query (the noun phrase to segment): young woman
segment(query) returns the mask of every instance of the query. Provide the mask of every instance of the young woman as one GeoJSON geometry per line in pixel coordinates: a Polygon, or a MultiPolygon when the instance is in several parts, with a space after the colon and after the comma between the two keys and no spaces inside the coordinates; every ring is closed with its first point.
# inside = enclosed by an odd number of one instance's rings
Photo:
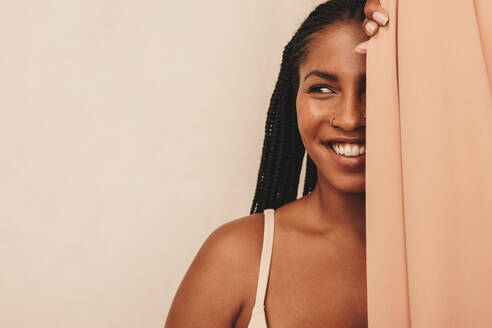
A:
{"type": "Polygon", "coordinates": [[[269,327],[367,327],[365,255],[365,55],[353,50],[377,32],[377,27],[387,24],[387,14],[377,1],[331,0],[317,7],[307,18],[285,48],[280,72],[268,113],[263,151],[256,191],[250,216],[232,221],[220,227],[210,235],[198,253],[179,287],[167,319],[165,328],[204,327],[224,328],[269,327]],[[299,178],[304,151],[308,153],[304,197],[296,200],[299,178]]]}

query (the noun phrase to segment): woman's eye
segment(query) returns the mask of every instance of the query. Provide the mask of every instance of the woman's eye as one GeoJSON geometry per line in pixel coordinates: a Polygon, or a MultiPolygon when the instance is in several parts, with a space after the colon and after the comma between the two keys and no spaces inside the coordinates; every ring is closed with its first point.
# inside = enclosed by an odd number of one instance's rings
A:
{"type": "Polygon", "coordinates": [[[313,93],[328,94],[334,93],[334,91],[330,88],[326,86],[322,85],[317,85],[309,88],[309,93],[313,93]]]}

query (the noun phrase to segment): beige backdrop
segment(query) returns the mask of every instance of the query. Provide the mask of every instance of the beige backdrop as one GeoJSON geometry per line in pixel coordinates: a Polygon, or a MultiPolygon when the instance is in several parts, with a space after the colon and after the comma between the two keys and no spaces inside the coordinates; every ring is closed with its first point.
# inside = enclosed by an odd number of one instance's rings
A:
{"type": "Polygon", "coordinates": [[[0,327],[161,327],[176,289],[194,255],[208,234],[221,223],[248,214],[255,185],[267,108],[278,70],[284,44],[317,1],[282,0],[208,1],[49,0],[41,1],[16,0],[0,2],[0,86],[1,90],[0,105],[0,327]]]}

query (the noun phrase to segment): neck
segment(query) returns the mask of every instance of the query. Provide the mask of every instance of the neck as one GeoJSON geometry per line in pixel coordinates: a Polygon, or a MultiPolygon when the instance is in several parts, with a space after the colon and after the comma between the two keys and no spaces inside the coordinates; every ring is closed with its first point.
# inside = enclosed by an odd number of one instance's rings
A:
{"type": "Polygon", "coordinates": [[[317,222],[316,224],[324,230],[336,231],[349,236],[357,241],[365,241],[365,193],[349,193],[338,190],[326,181],[319,179],[315,189],[309,195],[305,196],[306,200],[313,213],[313,217],[317,222]]]}

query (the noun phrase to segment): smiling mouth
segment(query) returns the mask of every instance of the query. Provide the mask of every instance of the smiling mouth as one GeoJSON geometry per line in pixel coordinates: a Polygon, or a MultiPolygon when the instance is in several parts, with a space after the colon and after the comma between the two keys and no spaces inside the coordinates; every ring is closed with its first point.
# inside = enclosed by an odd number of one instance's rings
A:
{"type": "Polygon", "coordinates": [[[353,141],[349,143],[344,141],[337,140],[333,140],[329,142],[323,142],[323,144],[329,152],[330,156],[334,162],[338,167],[343,169],[347,172],[355,172],[359,173],[364,171],[366,158],[365,149],[365,140],[353,141]]]}
{"type": "Polygon", "coordinates": [[[365,142],[354,142],[350,143],[344,142],[330,141],[323,144],[330,148],[337,154],[346,157],[359,157],[365,155],[365,142]]]}

